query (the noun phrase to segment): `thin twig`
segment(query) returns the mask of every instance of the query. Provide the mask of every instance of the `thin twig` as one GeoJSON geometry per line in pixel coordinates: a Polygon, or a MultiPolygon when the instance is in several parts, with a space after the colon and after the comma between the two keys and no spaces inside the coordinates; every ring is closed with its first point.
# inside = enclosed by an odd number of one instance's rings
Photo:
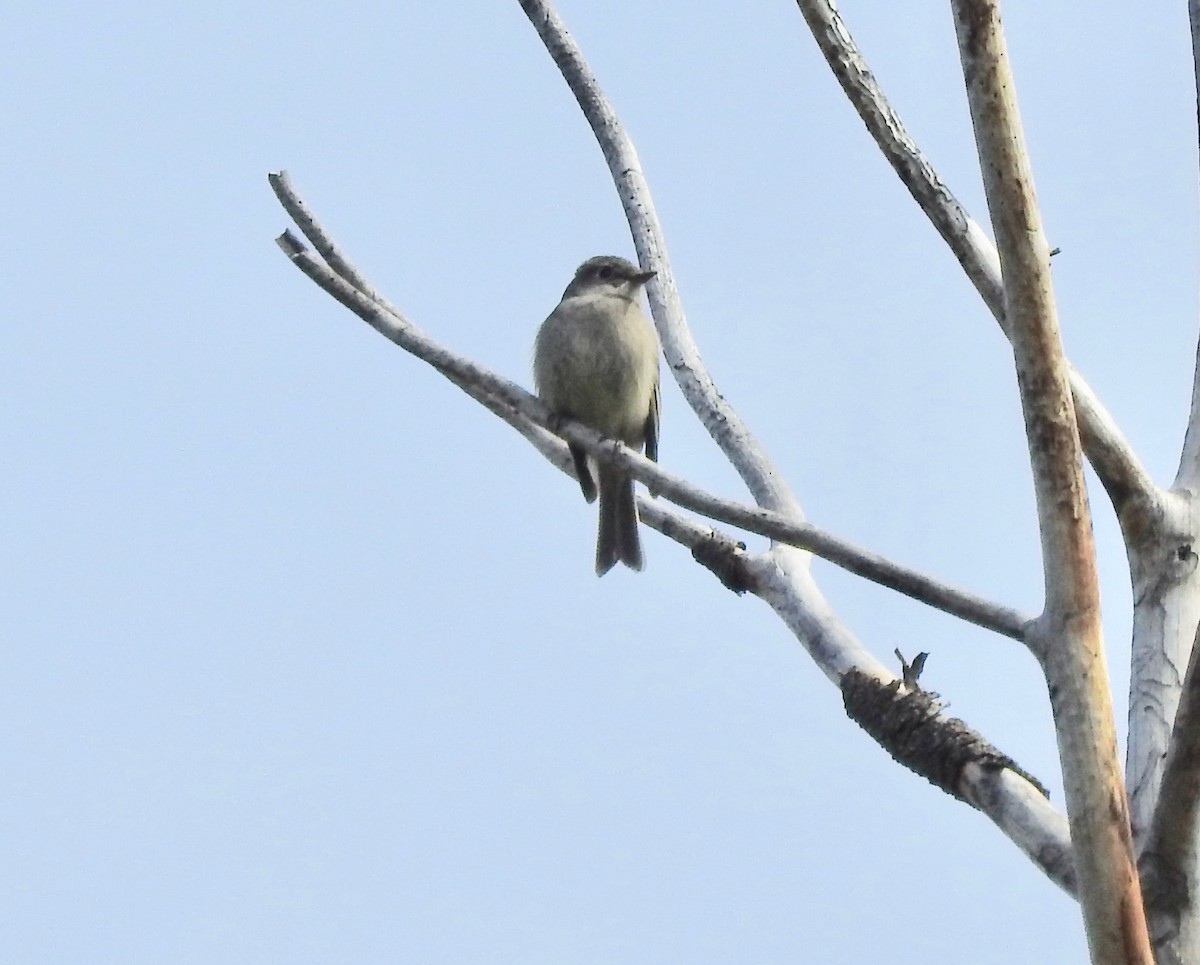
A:
{"type": "MultiPolygon", "coordinates": [[[[333,271],[362,293],[382,304],[386,304],[365,278],[344,255],[329,233],[319,223],[307,205],[298,195],[286,171],[268,174],[268,181],[279,201],[305,237],[311,242],[320,256],[333,271]]],[[[389,309],[398,314],[393,306],[387,305],[389,309]]]]}

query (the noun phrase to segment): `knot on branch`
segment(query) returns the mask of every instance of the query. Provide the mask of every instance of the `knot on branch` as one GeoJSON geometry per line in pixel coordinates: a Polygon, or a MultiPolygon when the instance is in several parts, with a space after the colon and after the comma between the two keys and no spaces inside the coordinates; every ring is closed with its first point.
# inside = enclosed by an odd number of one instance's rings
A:
{"type": "Polygon", "coordinates": [[[1045,787],[958,718],[941,717],[942,706],[933,694],[919,689],[903,691],[901,680],[885,683],[858,670],[850,670],[840,680],[846,712],[898,762],[958,799],[972,804],[959,789],[963,768],[970,763],[991,769],[1010,769],[1025,778],[1048,797],[1045,787]]]}
{"type": "Polygon", "coordinates": [[[746,543],[737,542],[714,531],[693,546],[692,551],[693,558],[712,572],[726,588],[739,595],[743,594],[753,585],[746,563],[745,553],[746,543]]]}

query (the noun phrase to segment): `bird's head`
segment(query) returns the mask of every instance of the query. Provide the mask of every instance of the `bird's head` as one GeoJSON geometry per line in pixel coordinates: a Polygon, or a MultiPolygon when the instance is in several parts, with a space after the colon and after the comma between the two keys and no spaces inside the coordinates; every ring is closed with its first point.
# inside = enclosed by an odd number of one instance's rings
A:
{"type": "Polygon", "coordinates": [[[564,293],[564,298],[590,294],[610,293],[627,298],[636,298],[638,291],[657,273],[653,271],[645,272],[624,258],[606,255],[591,258],[580,265],[564,293]]]}

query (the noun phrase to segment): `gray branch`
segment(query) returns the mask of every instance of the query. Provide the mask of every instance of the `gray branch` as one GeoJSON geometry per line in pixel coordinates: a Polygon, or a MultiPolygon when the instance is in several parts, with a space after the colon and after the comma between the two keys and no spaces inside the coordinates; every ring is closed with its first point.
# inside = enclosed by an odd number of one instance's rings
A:
{"type": "MultiPolygon", "coordinates": [[[[575,423],[556,424],[558,431],[602,460],[620,461],[636,478],[652,483],[663,499],[642,499],[639,508],[645,523],[692,550],[694,556],[734,590],[752,592],[770,606],[803,644],[825,675],[835,683],[853,669],[886,682],[895,678],[846,631],[815,584],[807,566],[796,567],[778,553],[748,554],[730,539],[662,506],[664,499],[686,496],[700,505],[715,497],[691,487],[647,460],[575,423]]],[[[559,468],[571,472],[564,444],[547,430],[552,418],[540,401],[521,388],[441,346],[381,299],[375,300],[346,279],[355,278],[368,291],[374,291],[343,257],[340,274],[320,262],[288,231],[277,240],[291,261],[323,289],[398,346],[426,362],[519,431],[559,468]]],[[[1059,856],[1071,850],[1064,819],[1018,775],[1005,771],[964,779],[964,795],[991,818],[1051,878],[1065,886],[1059,856]]],[[[798,520],[725,501],[730,512],[777,538],[792,536],[815,551],[828,547],[845,555],[844,563],[870,570],[880,567],[896,581],[908,581],[964,612],[958,615],[1019,639],[1028,618],[1008,609],[979,599],[853,547],[798,520]],[[778,533],[767,529],[779,523],[778,533]]],[[[305,231],[322,239],[323,248],[333,244],[306,208],[305,231]]],[[[285,196],[296,195],[289,181],[281,175],[271,175],[272,189],[285,196]]]]}
{"type": "MultiPolygon", "coordinates": [[[[582,424],[557,420],[541,401],[516,384],[446,349],[403,317],[357,288],[314,257],[288,232],[279,238],[279,244],[291,260],[319,286],[393,342],[428,363],[523,434],[557,465],[564,467],[563,444],[550,445],[549,426],[554,425],[560,436],[587,449],[597,459],[623,467],[662,498],[708,517],[819,555],[847,570],[945,612],[1020,641],[1030,617],[937,580],[828,533],[804,521],[795,521],[775,512],[725,499],[697,488],[625,446],[605,438],[582,424]]],[[[697,544],[693,534],[682,542],[694,550],[697,544]]]]}
{"type": "Polygon", "coordinates": [[[552,4],[543,0],[519,0],[520,5],[573,93],[600,146],[620,197],[642,267],[658,272],[646,291],[668,365],[689,405],[747,485],[756,503],[800,518],[800,509],[781,475],[738,414],[718,392],[689,329],[667,255],[666,243],[636,151],[613,108],[552,4]]]}
{"type": "MultiPolygon", "coordinates": [[[[1200,870],[1197,859],[1200,795],[1200,629],[1195,629],[1200,615],[1200,562],[1195,551],[1195,536],[1200,527],[1197,489],[1200,485],[1200,349],[1198,345],[1190,409],[1174,490],[1164,512],[1163,535],[1131,547],[1130,560],[1136,598],[1131,687],[1129,759],[1131,802],[1135,832],[1143,830],[1139,863],[1151,936],[1159,963],[1186,963],[1200,959],[1200,870]]],[[[1188,0],[1198,126],[1200,130],[1200,0],[1188,0]]]]}
{"type": "MultiPolygon", "coordinates": [[[[948,246],[1006,335],[1009,331],[997,250],[978,223],[973,220],[919,149],[880,88],[831,0],[796,0],[800,10],[830,68],[886,159],[948,246]]],[[[1123,521],[1133,516],[1145,522],[1154,518],[1159,491],[1116,424],[1084,379],[1074,369],[1067,367],[1085,451],[1123,521]]]]}
{"type": "Polygon", "coordinates": [[[1142,877],[1151,932],[1161,956],[1166,944],[1179,961],[1193,961],[1197,943],[1194,888],[1197,877],[1197,838],[1200,815],[1200,660],[1198,654],[1200,635],[1198,630],[1193,646],[1165,765],[1156,810],[1138,862],[1142,877]]]}
{"type": "MultiPolygon", "coordinates": [[[[604,460],[617,461],[668,499],[724,515],[776,541],[768,553],[748,553],[727,537],[667,509],[661,500],[642,500],[643,520],[684,545],[731,589],[752,591],[776,611],[826,675],[836,682],[853,669],[887,683],[895,678],[844,627],[811,578],[808,555],[787,542],[828,557],[864,576],[873,573],[887,585],[1011,637],[1024,640],[1028,617],[935,581],[807,526],[793,497],[753,436],[716,390],[688,330],[666,256],[665,246],[635,150],[550,3],[521,0],[521,5],[576,96],[609,163],[642,265],[659,273],[648,294],[667,360],[688,402],[744,480],[761,509],[720,500],[687,485],[641,457],[573,423],[553,423],[556,432],[604,460]]],[[[321,264],[287,236],[280,240],[294,263],[384,335],[427,362],[526,435],[558,465],[565,466],[561,445],[546,432],[550,416],[537,400],[518,387],[450,354],[406,322],[401,314],[377,296],[322,233],[308,210],[301,207],[298,223],[334,270],[321,264]]],[[[1070,888],[1069,878],[1062,873],[1061,855],[1071,853],[1064,820],[1024,779],[1006,768],[970,777],[963,778],[964,796],[982,810],[1051,878],[1070,888]]],[[[273,180],[277,192],[287,184],[273,180]]]]}
{"type": "MultiPolygon", "coordinates": [[[[1175,482],[1176,487],[1195,491],[1200,484],[1200,344],[1198,344],[1190,411],[1179,467],[1175,482]]],[[[1195,87],[1197,99],[1197,123],[1200,130],[1200,0],[1188,0],[1188,10],[1193,56],[1195,87]]]]}
{"type": "Polygon", "coordinates": [[[1024,777],[1009,769],[996,770],[971,764],[964,771],[960,787],[967,800],[990,817],[1027,856],[1056,884],[1069,894],[1076,896],[1075,865],[1067,818],[1051,806],[1044,795],[1024,777]]]}

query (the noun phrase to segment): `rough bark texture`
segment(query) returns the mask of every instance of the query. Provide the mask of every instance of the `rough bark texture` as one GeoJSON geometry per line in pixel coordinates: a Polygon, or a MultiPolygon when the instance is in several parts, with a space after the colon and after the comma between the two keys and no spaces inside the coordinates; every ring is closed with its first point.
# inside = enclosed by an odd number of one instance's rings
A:
{"type": "Polygon", "coordinates": [[[858,671],[851,671],[842,678],[841,686],[846,712],[898,762],[960,800],[973,804],[963,785],[963,772],[970,763],[985,769],[1010,769],[1032,784],[1048,798],[1044,786],[960,719],[941,716],[941,704],[933,693],[922,690],[903,691],[900,680],[885,683],[858,671]]]}
{"type": "Polygon", "coordinates": [[[1135,614],[1135,671],[1140,653],[1148,666],[1166,668],[1132,681],[1131,699],[1141,693],[1142,704],[1130,704],[1131,730],[1128,769],[1140,793],[1132,799],[1142,807],[1144,824],[1135,823],[1136,839],[1140,847],[1138,865],[1142,880],[1149,929],[1157,963],[1182,965],[1200,960],[1200,924],[1197,920],[1197,831],[1200,796],[1200,672],[1194,633],[1183,645],[1180,632],[1196,623],[1196,557],[1187,543],[1168,551],[1157,572],[1161,576],[1140,594],[1135,614]],[[1178,650],[1191,651],[1185,675],[1175,671],[1178,650]],[[1135,723],[1144,729],[1138,736],[1133,729],[1135,723]],[[1135,772],[1136,764],[1151,764],[1135,772]],[[1154,747],[1168,748],[1154,754],[1154,747]]]}

